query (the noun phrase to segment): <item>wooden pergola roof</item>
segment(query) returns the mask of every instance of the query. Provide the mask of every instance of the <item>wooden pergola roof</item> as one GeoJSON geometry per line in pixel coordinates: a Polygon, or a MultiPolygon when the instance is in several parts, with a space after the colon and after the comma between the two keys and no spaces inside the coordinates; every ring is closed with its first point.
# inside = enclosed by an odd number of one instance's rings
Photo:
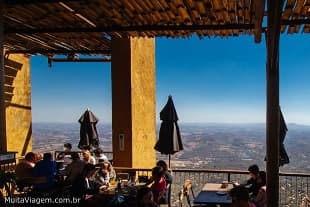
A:
{"type": "MultiPolygon", "coordinates": [[[[27,53],[32,54],[39,53],[47,55],[54,54],[82,53],[87,54],[110,54],[110,38],[132,36],[142,36],[153,37],[157,36],[174,37],[188,37],[195,34],[201,37],[208,37],[217,36],[221,37],[236,36],[246,34],[255,36],[255,41],[260,42],[263,30],[263,18],[266,14],[264,0],[61,0],[4,0],[4,46],[10,53],[27,53]]],[[[282,23],[281,31],[289,33],[310,32],[310,19],[310,0],[286,0],[283,8],[282,23]]]]}
{"type": "Polygon", "coordinates": [[[260,42],[262,33],[266,32],[266,49],[267,53],[266,76],[267,101],[266,114],[266,143],[267,199],[267,206],[272,207],[279,207],[279,168],[278,164],[279,146],[279,47],[280,33],[310,33],[310,0],[60,0],[1,0],[0,5],[0,146],[0,151],[6,151],[6,127],[4,65],[4,58],[3,49],[11,53],[43,54],[49,56],[55,54],[71,54],[75,53],[111,55],[111,38],[134,36],[155,37],[161,36],[170,37],[187,37],[194,35],[211,37],[215,36],[224,37],[248,34],[253,35],[256,43],[260,42]]]}

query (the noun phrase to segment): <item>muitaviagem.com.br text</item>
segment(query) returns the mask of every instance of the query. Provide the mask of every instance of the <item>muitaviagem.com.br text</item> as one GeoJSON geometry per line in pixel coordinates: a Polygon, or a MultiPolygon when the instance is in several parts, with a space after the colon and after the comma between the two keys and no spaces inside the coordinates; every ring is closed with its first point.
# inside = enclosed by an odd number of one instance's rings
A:
{"type": "Polygon", "coordinates": [[[26,196],[24,197],[5,197],[5,203],[10,204],[32,204],[36,205],[45,204],[77,204],[80,202],[80,198],[70,197],[72,198],[64,198],[60,197],[52,198],[46,198],[34,197],[26,196]]]}

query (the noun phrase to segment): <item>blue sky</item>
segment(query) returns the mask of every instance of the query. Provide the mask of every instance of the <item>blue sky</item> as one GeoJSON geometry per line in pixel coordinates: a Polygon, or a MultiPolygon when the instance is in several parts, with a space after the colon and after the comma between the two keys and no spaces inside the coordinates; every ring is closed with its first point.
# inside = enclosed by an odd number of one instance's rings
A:
{"type": "MultiPolygon", "coordinates": [[[[156,38],[156,98],[157,120],[159,112],[166,102],[169,94],[173,96],[174,102],[181,122],[213,122],[240,123],[265,122],[266,100],[266,53],[264,40],[259,44],[255,44],[252,36],[246,36],[227,38],[205,38],[200,41],[196,36],[186,39],[156,38]]],[[[98,117],[101,123],[111,122],[111,72],[109,63],[53,63],[52,67],[48,68],[46,57],[35,56],[31,60],[32,90],[32,110],[34,122],[75,122],[86,108],[90,108],[98,117]]],[[[280,66],[280,102],[285,119],[291,123],[310,124],[310,71],[308,65],[310,39],[309,35],[281,35],[280,66]]]]}

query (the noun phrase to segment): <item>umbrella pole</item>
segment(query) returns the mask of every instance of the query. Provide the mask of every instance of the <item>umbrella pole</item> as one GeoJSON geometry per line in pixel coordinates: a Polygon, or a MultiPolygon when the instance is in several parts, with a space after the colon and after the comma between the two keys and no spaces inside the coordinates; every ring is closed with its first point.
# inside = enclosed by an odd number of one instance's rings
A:
{"type": "Polygon", "coordinates": [[[170,167],[170,163],[171,155],[169,153],[168,157],[169,156],[168,160],[169,158],[168,162],[169,170],[171,166],[170,167]]]}

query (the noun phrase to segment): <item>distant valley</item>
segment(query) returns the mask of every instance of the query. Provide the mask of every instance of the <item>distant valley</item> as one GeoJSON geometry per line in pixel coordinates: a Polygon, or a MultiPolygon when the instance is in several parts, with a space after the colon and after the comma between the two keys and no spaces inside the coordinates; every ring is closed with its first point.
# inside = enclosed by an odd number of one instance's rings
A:
{"type": "MultiPolygon", "coordinates": [[[[185,167],[190,168],[235,169],[246,170],[250,164],[256,163],[263,169],[265,165],[264,161],[265,155],[265,124],[220,124],[216,123],[210,124],[187,124],[179,123],[184,146],[184,150],[172,156],[172,166],[179,168],[185,167]]],[[[69,124],[65,123],[33,123],[33,151],[62,150],[64,142],[71,142],[76,150],[79,140],[79,129],[80,125],[76,123],[69,124]]],[[[290,164],[283,166],[280,170],[286,172],[310,172],[310,126],[292,124],[288,124],[288,132],[285,141],[285,147],[290,158],[290,164]]],[[[107,124],[99,124],[97,127],[99,134],[101,147],[108,151],[112,151],[112,143],[111,138],[112,134],[111,125],[107,124]]],[[[168,159],[166,155],[157,154],[159,159],[168,159]]]]}

